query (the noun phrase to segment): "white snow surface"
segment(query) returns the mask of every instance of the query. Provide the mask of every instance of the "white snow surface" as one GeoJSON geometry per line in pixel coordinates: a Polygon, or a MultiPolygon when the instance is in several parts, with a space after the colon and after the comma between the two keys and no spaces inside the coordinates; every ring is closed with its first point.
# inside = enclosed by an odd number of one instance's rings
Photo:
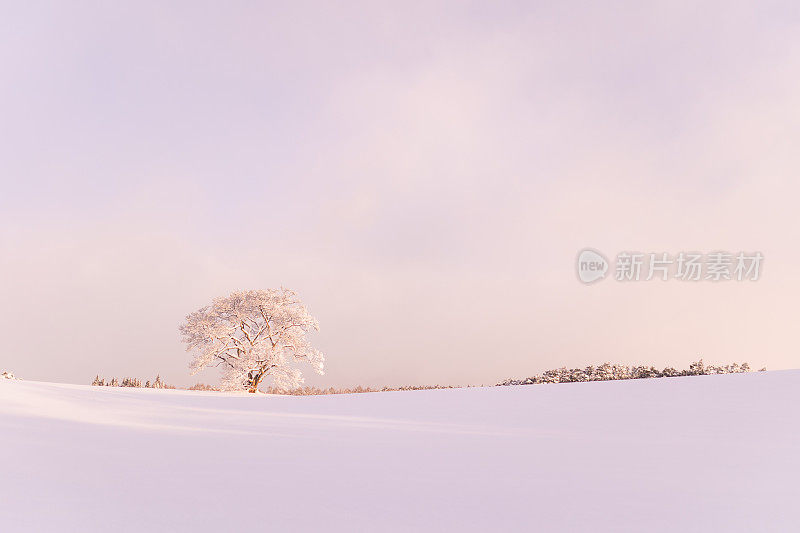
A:
{"type": "Polygon", "coordinates": [[[0,532],[184,531],[502,531],[798,531],[795,505],[800,495],[800,370],[742,374],[624,381],[300,397],[98,387],[0,380],[0,532]]]}

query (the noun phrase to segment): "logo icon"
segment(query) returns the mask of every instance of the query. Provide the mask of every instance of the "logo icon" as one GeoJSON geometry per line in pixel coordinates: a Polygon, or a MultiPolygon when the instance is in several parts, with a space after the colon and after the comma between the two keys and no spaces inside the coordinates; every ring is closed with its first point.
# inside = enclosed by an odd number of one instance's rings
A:
{"type": "Polygon", "coordinates": [[[604,278],[609,268],[609,262],[599,251],[587,248],[580,251],[577,257],[577,274],[580,281],[586,284],[591,284],[604,278]]]}

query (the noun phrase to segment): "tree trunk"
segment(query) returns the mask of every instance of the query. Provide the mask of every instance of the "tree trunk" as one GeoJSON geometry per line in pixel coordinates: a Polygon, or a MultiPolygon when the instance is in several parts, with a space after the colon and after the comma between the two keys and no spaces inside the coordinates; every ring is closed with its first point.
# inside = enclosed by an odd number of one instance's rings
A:
{"type": "Polygon", "coordinates": [[[249,391],[249,393],[256,393],[258,389],[258,386],[263,377],[263,373],[259,373],[253,378],[249,391]]]}

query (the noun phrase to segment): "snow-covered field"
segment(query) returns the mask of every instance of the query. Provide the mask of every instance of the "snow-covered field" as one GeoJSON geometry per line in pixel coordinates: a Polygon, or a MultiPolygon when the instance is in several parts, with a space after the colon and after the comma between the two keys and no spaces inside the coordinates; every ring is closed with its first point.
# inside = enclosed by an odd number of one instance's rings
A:
{"type": "Polygon", "coordinates": [[[762,373],[628,381],[306,397],[251,396],[164,390],[108,388],[0,380],[0,532],[75,531],[455,531],[798,531],[796,506],[800,493],[800,370],[762,373]]]}

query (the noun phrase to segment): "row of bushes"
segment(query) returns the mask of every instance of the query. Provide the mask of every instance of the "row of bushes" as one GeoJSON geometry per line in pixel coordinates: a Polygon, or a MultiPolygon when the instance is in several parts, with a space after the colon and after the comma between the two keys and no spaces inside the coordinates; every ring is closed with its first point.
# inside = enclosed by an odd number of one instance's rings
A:
{"type": "MultiPolygon", "coordinates": [[[[520,380],[508,379],[498,384],[499,386],[550,383],[559,383],[620,380],[671,377],[739,373],[751,371],[749,364],[745,362],[740,365],[736,363],[722,366],[705,365],[702,359],[691,364],[689,369],[679,370],[669,367],[659,370],[655,367],[615,365],[605,363],[599,366],[589,366],[583,369],[579,368],[568,369],[564,367],[546,371],[541,374],[520,380]]],[[[765,371],[766,367],[760,370],[765,371]]]]}
{"type": "Polygon", "coordinates": [[[175,389],[175,386],[164,383],[159,374],[152,383],[148,379],[143,385],[141,379],[125,377],[120,381],[116,378],[112,378],[108,380],[97,375],[91,384],[95,386],[130,387],[141,388],[170,389],[175,389]]]}
{"type": "MultiPolygon", "coordinates": [[[[350,394],[374,392],[399,391],[420,390],[443,389],[456,388],[451,386],[446,386],[435,385],[431,386],[411,386],[375,388],[358,386],[353,388],[333,388],[303,387],[287,390],[274,387],[268,387],[263,391],[267,394],[305,396],[339,394],[350,394]]],[[[214,391],[219,391],[222,389],[207,384],[199,383],[187,388],[187,390],[214,391]]]]}
{"type": "Polygon", "coordinates": [[[344,394],[349,394],[375,392],[400,391],[422,390],[445,389],[458,388],[453,386],[429,385],[431,386],[412,386],[390,387],[375,388],[358,386],[354,388],[333,388],[333,387],[322,389],[315,387],[305,387],[288,390],[284,390],[273,387],[269,387],[264,391],[268,394],[279,394],[300,396],[315,395],[344,394]]]}

